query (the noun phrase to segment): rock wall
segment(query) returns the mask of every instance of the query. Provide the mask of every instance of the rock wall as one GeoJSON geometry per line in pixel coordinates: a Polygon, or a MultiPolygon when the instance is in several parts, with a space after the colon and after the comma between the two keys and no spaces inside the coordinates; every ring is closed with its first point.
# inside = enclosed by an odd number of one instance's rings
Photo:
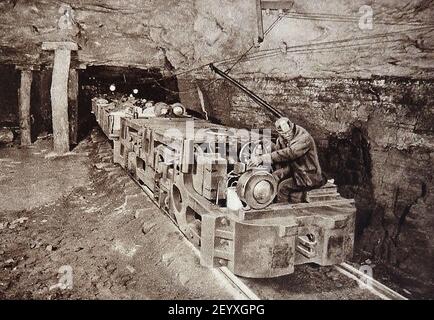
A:
{"type": "MultiPolygon", "coordinates": [[[[417,274],[422,278],[432,280],[434,245],[432,234],[434,227],[434,183],[433,179],[434,157],[434,81],[397,78],[380,78],[371,80],[349,79],[311,79],[243,78],[243,83],[293,120],[310,131],[318,144],[321,162],[330,178],[335,178],[342,195],[356,198],[357,214],[357,248],[369,253],[372,258],[386,261],[413,275],[417,274]]],[[[260,128],[272,126],[274,120],[270,114],[256,105],[245,95],[219,80],[210,85],[210,81],[196,81],[203,93],[206,107],[211,117],[222,123],[238,127],[260,128]]],[[[181,100],[190,107],[200,110],[197,94],[193,92],[181,94],[181,100]]],[[[181,91],[192,84],[188,81],[181,81],[179,86],[181,91]]]]}

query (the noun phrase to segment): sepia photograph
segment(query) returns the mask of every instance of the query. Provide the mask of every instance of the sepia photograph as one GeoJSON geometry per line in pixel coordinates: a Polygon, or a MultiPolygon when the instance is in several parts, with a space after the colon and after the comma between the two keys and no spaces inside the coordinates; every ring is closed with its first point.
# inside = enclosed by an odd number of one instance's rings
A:
{"type": "Polygon", "coordinates": [[[264,316],[281,307],[283,311],[300,300],[330,301],[434,300],[434,0],[0,0],[0,302],[64,300],[159,301],[158,310],[164,316],[188,316],[194,318],[224,315],[264,316]]]}

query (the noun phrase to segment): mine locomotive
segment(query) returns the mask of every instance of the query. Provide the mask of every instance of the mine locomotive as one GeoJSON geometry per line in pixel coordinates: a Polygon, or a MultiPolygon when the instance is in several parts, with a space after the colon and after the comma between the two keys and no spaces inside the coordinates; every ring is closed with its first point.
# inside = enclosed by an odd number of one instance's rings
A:
{"type": "Polygon", "coordinates": [[[354,237],[355,209],[354,200],[341,197],[331,179],[323,187],[305,192],[304,203],[276,203],[278,183],[266,166],[249,168],[245,165],[252,154],[259,153],[269,148],[272,138],[262,131],[249,131],[230,128],[190,116],[180,104],[170,105],[162,103],[155,105],[151,114],[133,99],[115,102],[94,98],[92,110],[102,130],[114,143],[114,162],[120,164],[164,212],[174,221],[181,231],[200,251],[202,265],[210,267],[226,266],[236,275],[254,278],[266,278],[286,275],[294,272],[294,265],[312,263],[324,266],[342,263],[352,256],[354,237]]]}

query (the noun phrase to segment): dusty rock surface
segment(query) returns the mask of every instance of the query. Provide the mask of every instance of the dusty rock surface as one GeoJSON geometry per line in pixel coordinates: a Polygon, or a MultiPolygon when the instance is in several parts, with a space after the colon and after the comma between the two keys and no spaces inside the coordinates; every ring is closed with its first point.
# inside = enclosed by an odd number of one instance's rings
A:
{"type": "Polygon", "coordinates": [[[1,199],[0,197],[0,299],[192,299],[196,298],[211,299],[233,299],[231,292],[219,284],[212,272],[200,266],[198,259],[177,229],[151,202],[120,168],[110,162],[111,149],[107,141],[96,133],[74,149],[73,154],[60,158],[45,158],[48,152],[45,147],[48,142],[37,143],[33,149],[0,149],[1,199]],[[72,289],[60,289],[58,283],[64,281],[68,267],[72,273],[72,289]],[[149,226],[144,234],[141,230],[145,224],[149,226]]]}
{"type": "Polygon", "coordinates": [[[0,128],[0,144],[7,144],[12,143],[14,139],[14,135],[12,131],[13,130],[11,130],[7,128],[0,128]]]}
{"type": "MultiPolygon", "coordinates": [[[[249,61],[232,71],[243,75],[253,73],[277,76],[293,76],[321,77],[328,76],[351,77],[368,77],[373,74],[399,76],[432,77],[434,70],[433,59],[434,35],[432,25],[433,6],[430,0],[404,0],[358,1],[322,0],[310,2],[296,0],[290,9],[293,14],[283,18],[267,36],[260,48],[256,48],[249,52],[249,61]],[[361,6],[371,5],[374,21],[372,28],[360,28],[359,21],[365,21],[361,6]],[[287,55],[280,52],[284,44],[288,48],[287,55]]],[[[236,0],[209,1],[205,0],[127,0],[89,1],[69,0],[75,23],[72,31],[81,47],[77,63],[101,65],[137,66],[144,68],[159,68],[169,71],[190,69],[207,63],[235,58],[227,63],[227,68],[236,61],[238,56],[244,53],[257,38],[256,6],[254,1],[236,0]]],[[[51,54],[41,50],[41,42],[55,40],[58,26],[60,3],[54,0],[36,0],[32,1],[0,1],[0,62],[19,64],[40,64],[51,62],[51,54]]],[[[277,18],[277,12],[268,15],[264,13],[264,27],[265,31],[277,18]]],[[[208,78],[213,75],[209,72],[204,75],[208,78]]]]}

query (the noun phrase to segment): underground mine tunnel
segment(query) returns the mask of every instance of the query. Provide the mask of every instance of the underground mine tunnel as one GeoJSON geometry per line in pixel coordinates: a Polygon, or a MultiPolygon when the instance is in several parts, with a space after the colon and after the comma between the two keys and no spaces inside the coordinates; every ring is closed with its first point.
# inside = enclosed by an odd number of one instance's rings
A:
{"type": "Polygon", "coordinates": [[[0,299],[332,299],[432,299],[434,295],[433,260],[434,74],[434,4],[430,1],[322,1],[202,0],[162,1],[44,1],[0,1],[0,299]]]}

